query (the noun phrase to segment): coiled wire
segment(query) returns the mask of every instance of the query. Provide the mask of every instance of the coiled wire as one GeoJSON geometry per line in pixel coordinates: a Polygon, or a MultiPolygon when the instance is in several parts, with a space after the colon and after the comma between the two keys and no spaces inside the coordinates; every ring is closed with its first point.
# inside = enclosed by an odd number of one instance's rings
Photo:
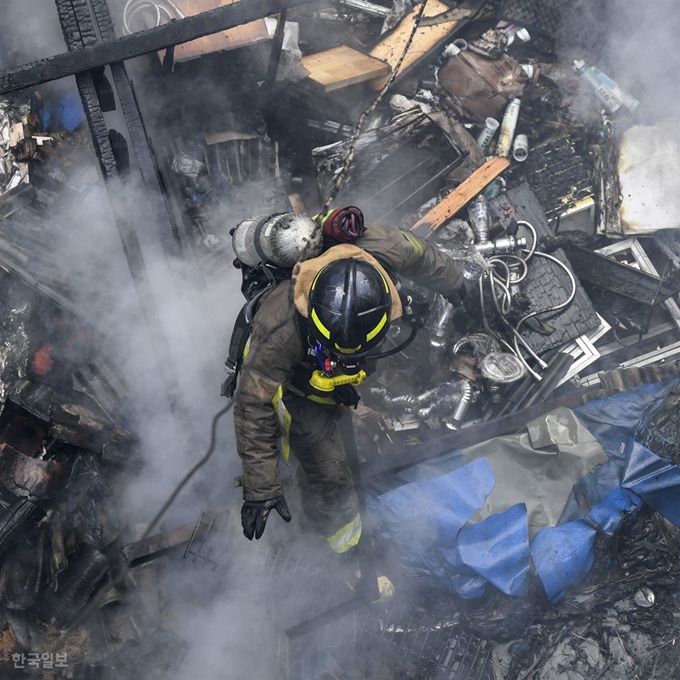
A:
{"type": "Polygon", "coordinates": [[[483,322],[485,330],[496,339],[507,349],[517,356],[530,374],[537,380],[541,380],[541,375],[531,367],[521,351],[522,347],[543,370],[548,366],[530,346],[520,333],[520,329],[525,322],[539,315],[558,312],[569,306],[576,295],[576,280],[570,269],[554,256],[536,251],[538,240],[536,230],[528,221],[518,221],[518,225],[523,226],[531,232],[532,240],[530,248],[523,250],[521,255],[511,254],[487,258],[487,268],[484,274],[479,280],[479,289],[483,322]],[[571,293],[565,301],[548,308],[528,313],[513,326],[507,318],[511,310],[513,298],[512,286],[521,283],[528,275],[528,261],[535,256],[545,258],[560,266],[568,275],[571,285],[571,293]],[[501,321],[512,334],[512,345],[491,329],[488,322],[484,286],[487,281],[495,308],[501,321]]]}
{"type": "Polygon", "coordinates": [[[124,31],[128,36],[134,32],[131,28],[136,16],[141,12],[145,10],[151,10],[152,14],[155,13],[155,27],[159,26],[164,23],[163,18],[167,21],[175,19],[183,19],[186,17],[179,8],[170,0],[128,0],[125,6],[123,16],[124,31]]]}

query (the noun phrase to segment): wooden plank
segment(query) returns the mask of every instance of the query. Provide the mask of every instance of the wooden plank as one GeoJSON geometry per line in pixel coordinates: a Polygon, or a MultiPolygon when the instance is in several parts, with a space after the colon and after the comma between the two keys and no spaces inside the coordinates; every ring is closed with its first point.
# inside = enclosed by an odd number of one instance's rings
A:
{"type": "Polygon", "coordinates": [[[280,12],[284,9],[306,4],[311,0],[238,0],[232,4],[131,35],[70,52],[63,53],[0,72],[0,94],[19,90],[105,66],[115,62],[127,60],[216,33],[280,12]]]}
{"type": "Polygon", "coordinates": [[[436,205],[410,229],[420,236],[427,237],[444,223],[450,219],[499,175],[510,166],[510,162],[507,158],[494,157],[487,161],[453,191],[436,205]]]}
{"type": "MultiPolygon", "coordinates": [[[[420,25],[399,70],[399,75],[411,68],[454,31],[459,25],[462,19],[467,18],[473,11],[469,8],[460,8],[458,17],[455,10],[451,12],[449,7],[439,0],[428,0],[424,11],[423,18],[435,17],[449,12],[447,20],[429,25],[420,25]]],[[[413,29],[415,19],[421,8],[422,3],[415,6],[402,20],[396,28],[382,39],[369,53],[373,57],[387,62],[391,70],[395,68],[413,29]]],[[[387,81],[386,75],[373,81],[370,86],[379,91],[387,81]]]]}
{"type": "Polygon", "coordinates": [[[346,46],[341,46],[304,57],[301,61],[303,67],[309,71],[308,78],[322,87],[325,92],[330,92],[354,84],[369,81],[379,77],[389,76],[390,66],[384,62],[346,46]]]}
{"type": "MultiPolygon", "coordinates": [[[[174,52],[174,63],[187,61],[211,53],[229,50],[258,41],[270,39],[264,19],[258,20],[217,33],[177,46],[174,52]]],[[[192,16],[221,7],[233,4],[236,0],[175,0],[175,3],[185,16],[192,16]]],[[[158,53],[162,63],[166,50],[162,50],[158,53]]]]}

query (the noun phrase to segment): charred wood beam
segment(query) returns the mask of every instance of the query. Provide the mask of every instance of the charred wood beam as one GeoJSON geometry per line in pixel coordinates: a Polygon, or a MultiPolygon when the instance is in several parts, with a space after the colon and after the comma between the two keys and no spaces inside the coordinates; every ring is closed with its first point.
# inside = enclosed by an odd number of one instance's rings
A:
{"type": "MultiPolygon", "coordinates": [[[[134,221],[131,215],[129,198],[119,177],[104,116],[99,103],[91,72],[76,74],[76,81],[90,129],[93,143],[106,183],[115,220],[128,266],[147,327],[155,351],[160,375],[164,383],[172,412],[177,419],[184,418],[184,410],[179,407],[180,393],[175,376],[168,370],[170,353],[168,343],[163,331],[134,221]]],[[[98,41],[87,0],[55,0],[65,40],[69,49],[77,53],[88,49],[98,41]]],[[[183,428],[185,432],[188,425],[185,421],[183,428]]]]}
{"type": "Polygon", "coordinates": [[[311,0],[239,0],[232,4],[144,31],[99,44],[84,47],[75,51],[61,54],[0,72],[0,94],[23,89],[133,58],[188,42],[201,37],[224,31],[293,7],[307,3],[311,0]]]}
{"type": "MultiPolygon", "coordinates": [[[[115,62],[110,65],[113,78],[132,145],[149,202],[150,213],[161,227],[160,236],[165,252],[171,254],[177,255],[178,245],[182,240],[177,228],[178,220],[174,218],[159,181],[156,164],[131,81],[130,80],[124,62],[115,62]],[[163,227],[167,224],[172,225],[172,233],[163,227]]],[[[106,0],[92,0],[92,7],[102,40],[106,43],[116,40],[114,26],[106,0]]]]}
{"type": "MultiPolygon", "coordinates": [[[[103,176],[107,179],[117,176],[116,164],[108,134],[108,129],[98,99],[93,77],[91,73],[84,72],[76,74],[76,81],[86,117],[91,133],[93,143],[103,176]]],[[[87,5],[83,6],[84,0],[56,0],[56,6],[65,42],[69,51],[78,51],[95,44],[97,40],[92,23],[89,19],[89,12],[87,5]]]]}

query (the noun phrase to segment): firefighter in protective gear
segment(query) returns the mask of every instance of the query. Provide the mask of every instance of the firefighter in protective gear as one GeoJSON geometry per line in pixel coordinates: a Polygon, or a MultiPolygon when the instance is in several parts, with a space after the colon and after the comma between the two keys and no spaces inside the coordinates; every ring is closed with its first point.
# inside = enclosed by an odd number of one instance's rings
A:
{"type": "Polygon", "coordinates": [[[357,207],[330,211],[322,220],[325,249],[321,255],[296,264],[291,279],[281,281],[263,295],[252,324],[249,346],[240,370],[240,387],[235,396],[234,415],[237,449],[243,465],[241,481],[243,493],[242,525],[246,538],[260,538],[271,510],[276,509],[283,519],[290,522],[290,513],[285,503],[279,471],[280,448],[286,463],[291,452],[299,463],[297,472],[303,511],[316,533],[337,553],[344,553],[358,544],[361,532],[358,502],[337,422],[345,407],[359,402],[355,387],[367,377],[366,363],[393,323],[403,315],[401,300],[389,271],[450,297],[462,286],[462,273],[453,260],[413,234],[388,226],[363,223],[363,217],[357,207]]]}

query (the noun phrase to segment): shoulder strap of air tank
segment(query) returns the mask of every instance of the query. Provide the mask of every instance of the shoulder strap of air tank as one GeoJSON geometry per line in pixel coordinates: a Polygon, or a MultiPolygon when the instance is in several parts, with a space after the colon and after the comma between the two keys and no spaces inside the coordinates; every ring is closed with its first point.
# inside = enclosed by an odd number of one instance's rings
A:
{"type": "Polygon", "coordinates": [[[235,322],[230,341],[228,358],[225,362],[225,369],[228,375],[221,387],[221,395],[231,399],[233,397],[236,387],[240,365],[251,331],[250,325],[246,322],[246,310],[248,303],[242,307],[235,322]]]}

